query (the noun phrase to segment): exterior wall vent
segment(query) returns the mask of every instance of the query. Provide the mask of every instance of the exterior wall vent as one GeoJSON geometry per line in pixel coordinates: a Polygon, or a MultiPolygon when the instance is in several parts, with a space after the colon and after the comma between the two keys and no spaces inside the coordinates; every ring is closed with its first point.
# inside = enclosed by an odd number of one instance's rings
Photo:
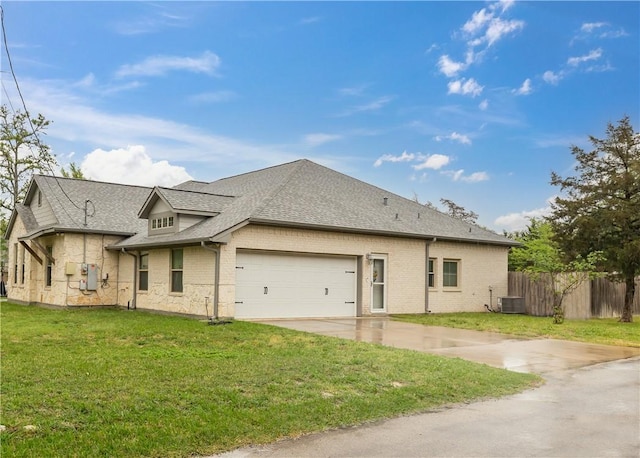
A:
{"type": "Polygon", "coordinates": [[[387,206],[388,204],[388,199],[389,198],[385,197],[383,199],[383,205],[387,206]]]}

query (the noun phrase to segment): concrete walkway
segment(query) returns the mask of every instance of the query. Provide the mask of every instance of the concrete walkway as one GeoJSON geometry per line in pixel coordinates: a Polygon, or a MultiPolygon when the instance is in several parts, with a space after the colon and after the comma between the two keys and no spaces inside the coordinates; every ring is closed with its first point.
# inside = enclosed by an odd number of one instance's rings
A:
{"type": "Polygon", "coordinates": [[[240,449],[220,455],[225,458],[280,457],[619,457],[639,458],[640,451],[640,349],[596,345],[546,339],[519,339],[497,334],[438,327],[428,327],[382,319],[325,319],[319,320],[289,320],[267,321],[263,323],[305,331],[462,358],[510,370],[544,374],[547,383],[541,387],[505,398],[455,406],[451,408],[359,426],[309,435],[296,439],[240,449]]]}

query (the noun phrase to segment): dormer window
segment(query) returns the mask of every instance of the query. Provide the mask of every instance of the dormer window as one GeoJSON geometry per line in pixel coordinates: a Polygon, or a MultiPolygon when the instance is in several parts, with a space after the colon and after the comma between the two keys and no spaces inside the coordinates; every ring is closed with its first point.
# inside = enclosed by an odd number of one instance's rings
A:
{"type": "Polygon", "coordinates": [[[174,219],[173,215],[168,217],[154,218],[151,223],[152,225],[152,229],[157,229],[170,228],[174,226],[174,219]]]}
{"type": "Polygon", "coordinates": [[[155,235],[162,234],[171,233],[175,232],[176,220],[176,216],[172,213],[164,213],[162,214],[154,214],[150,215],[149,222],[149,231],[150,235],[155,235]]]}

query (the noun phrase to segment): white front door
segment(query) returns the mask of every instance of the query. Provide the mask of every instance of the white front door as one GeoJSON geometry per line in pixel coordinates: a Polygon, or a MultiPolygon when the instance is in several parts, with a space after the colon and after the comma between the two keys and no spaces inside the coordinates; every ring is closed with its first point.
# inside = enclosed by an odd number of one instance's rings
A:
{"type": "Polygon", "coordinates": [[[386,300],[387,294],[386,290],[387,274],[387,255],[371,255],[371,312],[386,312],[386,300]]]}

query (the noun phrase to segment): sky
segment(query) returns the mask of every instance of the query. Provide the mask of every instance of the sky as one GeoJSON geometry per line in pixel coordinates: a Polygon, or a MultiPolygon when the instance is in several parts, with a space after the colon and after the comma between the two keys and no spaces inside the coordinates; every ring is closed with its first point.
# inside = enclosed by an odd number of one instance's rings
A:
{"type": "Polygon", "coordinates": [[[52,122],[42,140],[49,145],[60,165],[79,164],[85,176],[95,180],[151,186],[171,186],[190,179],[209,181],[305,158],[410,199],[442,207],[440,198],[449,199],[479,215],[478,223],[497,232],[524,229],[529,218],[549,214],[549,203],[561,190],[548,184],[552,170],[563,176],[575,174],[571,146],[590,150],[589,135],[604,139],[606,126],[628,115],[636,132],[640,122],[640,2],[452,2],[33,2],[1,1],[7,43],[2,42],[1,103],[24,111],[9,64],[9,57],[28,112],[39,113],[52,122]]]}

